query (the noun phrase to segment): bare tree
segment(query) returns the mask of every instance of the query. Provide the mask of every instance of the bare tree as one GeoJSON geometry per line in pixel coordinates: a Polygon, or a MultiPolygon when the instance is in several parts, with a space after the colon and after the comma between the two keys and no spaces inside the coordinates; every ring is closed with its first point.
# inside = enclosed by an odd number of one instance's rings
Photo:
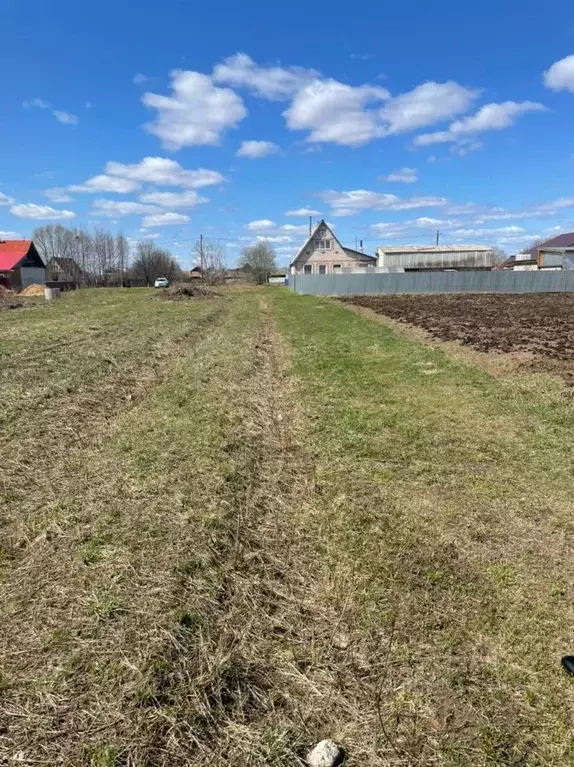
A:
{"type": "Polygon", "coordinates": [[[202,267],[202,279],[208,284],[218,284],[224,282],[226,267],[224,249],[215,241],[201,238],[195,244],[192,252],[197,264],[202,267]]]}
{"type": "Polygon", "coordinates": [[[494,254],[495,264],[498,265],[502,264],[506,259],[506,253],[502,248],[498,247],[492,247],[492,253],[494,254]]]}
{"type": "Polygon", "coordinates": [[[33,233],[33,241],[40,255],[46,263],[54,258],[63,258],[68,257],[73,237],[73,230],[67,228],[59,224],[49,224],[35,229],[33,233]]]}
{"type": "Polygon", "coordinates": [[[538,248],[546,242],[546,240],[542,238],[537,238],[529,245],[521,249],[520,253],[526,253],[530,251],[530,250],[534,248],[538,248]]]}
{"type": "Polygon", "coordinates": [[[247,247],[242,250],[239,261],[240,265],[244,267],[249,267],[253,274],[257,283],[260,284],[267,282],[269,275],[276,267],[275,261],[276,255],[272,246],[267,242],[264,241],[247,247]]]}
{"type": "Polygon", "coordinates": [[[115,248],[120,281],[120,284],[123,288],[125,277],[125,273],[129,266],[129,244],[127,238],[121,233],[116,235],[115,248]]]}
{"type": "Polygon", "coordinates": [[[169,251],[158,248],[152,240],[142,240],[137,245],[136,254],[131,268],[131,272],[136,280],[140,280],[151,286],[158,277],[165,277],[171,281],[181,279],[182,271],[177,261],[169,251]]]}

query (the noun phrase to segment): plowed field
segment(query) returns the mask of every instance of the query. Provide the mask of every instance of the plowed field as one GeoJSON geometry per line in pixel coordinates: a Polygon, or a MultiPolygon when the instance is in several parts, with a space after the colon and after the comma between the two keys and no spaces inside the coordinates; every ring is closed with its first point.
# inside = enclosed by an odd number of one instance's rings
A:
{"type": "Polygon", "coordinates": [[[574,293],[554,294],[469,294],[352,296],[340,300],[370,309],[399,321],[422,327],[438,339],[459,342],[484,352],[530,352],[533,356],[530,366],[559,373],[568,379],[574,379],[574,293]]]}

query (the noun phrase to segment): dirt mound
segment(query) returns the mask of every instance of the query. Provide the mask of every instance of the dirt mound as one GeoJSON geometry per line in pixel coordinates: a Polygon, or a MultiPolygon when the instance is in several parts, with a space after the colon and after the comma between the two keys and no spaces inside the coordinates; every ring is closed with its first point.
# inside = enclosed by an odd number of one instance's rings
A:
{"type": "Polygon", "coordinates": [[[160,293],[160,297],[165,299],[176,300],[201,299],[212,299],[218,296],[216,293],[204,289],[198,286],[191,284],[180,283],[170,287],[160,293]]]}
{"type": "Polygon", "coordinates": [[[0,311],[10,309],[16,309],[24,307],[24,302],[19,301],[15,293],[11,290],[7,288],[0,284],[0,311]]]}
{"type": "Polygon", "coordinates": [[[21,291],[20,295],[27,297],[35,297],[44,296],[44,286],[40,284],[34,283],[25,288],[25,289],[21,291]]]}

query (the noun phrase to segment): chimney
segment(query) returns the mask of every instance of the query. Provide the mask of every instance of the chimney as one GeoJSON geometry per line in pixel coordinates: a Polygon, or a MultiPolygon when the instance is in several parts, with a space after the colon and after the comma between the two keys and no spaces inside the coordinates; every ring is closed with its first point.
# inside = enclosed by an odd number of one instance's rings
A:
{"type": "Polygon", "coordinates": [[[364,252],[363,245],[363,241],[361,238],[360,243],[360,250],[362,254],[364,252]]]}
{"type": "Polygon", "coordinates": [[[312,218],[313,217],[309,216],[309,236],[311,235],[312,231],[312,218]]]}

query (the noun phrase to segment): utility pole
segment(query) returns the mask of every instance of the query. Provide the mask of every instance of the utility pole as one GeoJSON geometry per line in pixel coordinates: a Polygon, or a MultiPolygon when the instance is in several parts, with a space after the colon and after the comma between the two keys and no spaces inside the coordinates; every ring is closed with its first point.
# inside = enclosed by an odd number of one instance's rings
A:
{"type": "Polygon", "coordinates": [[[201,277],[203,280],[204,274],[204,269],[203,242],[203,236],[204,235],[200,234],[199,246],[200,256],[200,261],[201,277]]]}
{"type": "Polygon", "coordinates": [[[309,236],[311,235],[312,231],[312,216],[309,216],[309,236]]]}
{"type": "Polygon", "coordinates": [[[436,235],[436,246],[438,247],[439,244],[440,232],[441,231],[437,230],[436,235]]]}

